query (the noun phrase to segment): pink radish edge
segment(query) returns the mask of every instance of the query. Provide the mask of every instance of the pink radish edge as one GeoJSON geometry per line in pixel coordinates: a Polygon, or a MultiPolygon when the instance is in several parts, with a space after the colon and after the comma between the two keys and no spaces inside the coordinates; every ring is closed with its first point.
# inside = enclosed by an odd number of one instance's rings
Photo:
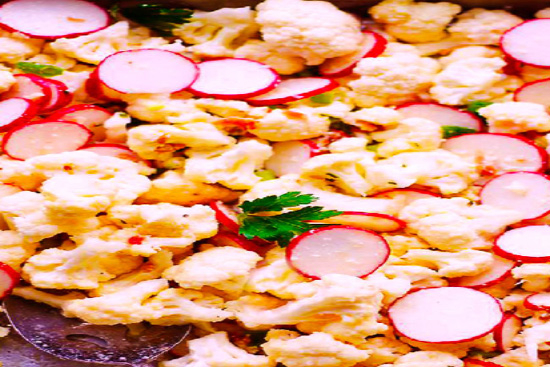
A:
{"type": "Polygon", "coordinates": [[[0,261],[0,299],[2,299],[9,295],[15,286],[19,283],[20,279],[20,275],[10,266],[0,261]]]}
{"type": "MultiPolygon", "coordinates": [[[[522,241],[523,237],[522,233],[533,228],[543,228],[548,230],[548,238],[550,238],[550,225],[533,225],[535,226],[530,226],[515,228],[507,231],[498,236],[494,241],[493,252],[502,257],[526,263],[542,263],[550,261],[550,246],[546,250],[548,255],[531,256],[519,253],[521,249],[516,248],[516,252],[512,252],[510,248],[505,249],[506,245],[503,241],[512,241],[514,244],[514,237],[516,242],[526,243],[522,241]],[[511,239],[507,237],[513,236],[511,239]]],[[[531,246],[531,241],[527,243],[531,246]]],[[[523,248],[524,251],[529,249],[523,248]]]]}
{"type": "Polygon", "coordinates": [[[340,85],[337,81],[329,78],[315,77],[307,77],[305,78],[296,78],[283,80],[277,87],[268,93],[247,99],[245,101],[254,106],[265,106],[282,104],[307,98],[330,91],[336,88],[340,85]],[[314,80],[325,84],[316,88],[308,88],[305,90],[301,90],[296,93],[289,92],[287,93],[283,93],[281,97],[269,97],[270,94],[275,94],[278,88],[286,89],[286,84],[303,80],[314,80]]]}
{"type": "MultiPolygon", "coordinates": [[[[527,24],[535,22],[547,21],[550,22],[550,19],[542,18],[537,19],[533,19],[527,20],[507,30],[500,38],[499,44],[501,49],[505,56],[511,59],[523,64],[545,69],[550,68],[550,56],[546,65],[537,64],[536,62],[522,60],[515,56],[511,54],[505,45],[507,38],[513,33],[518,31],[516,30],[527,24]]],[[[540,48],[541,46],[539,43],[538,47],[540,48]]],[[[522,48],[526,48],[524,44],[522,48]]]]}
{"type": "Polygon", "coordinates": [[[143,162],[149,166],[149,162],[143,160],[134,152],[130,148],[126,146],[121,144],[111,143],[95,143],[86,145],[78,149],[80,151],[88,151],[93,152],[99,155],[109,156],[122,159],[126,159],[137,163],[139,162],[143,162]]]}
{"type": "MultiPolygon", "coordinates": [[[[22,98],[29,99],[36,103],[39,110],[43,108],[52,98],[52,92],[50,88],[43,83],[44,78],[33,74],[15,74],[16,84],[13,86],[6,92],[2,94],[2,98],[22,98]],[[24,88],[23,83],[29,83],[34,84],[35,88],[40,89],[42,95],[37,98],[32,99],[30,95],[22,90],[24,88]],[[26,79],[29,81],[22,81],[26,79]]],[[[31,95],[35,95],[32,92],[31,95]]]]}
{"type": "Polygon", "coordinates": [[[464,367],[476,366],[489,367],[502,367],[501,365],[486,361],[471,358],[467,358],[463,360],[464,364],[464,367]]]}
{"type": "Polygon", "coordinates": [[[2,105],[7,103],[8,101],[15,100],[20,100],[25,102],[28,104],[26,109],[21,113],[19,117],[5,124],[0,126],[0,132],[6,132],[16,127],[24,124],[28,122],[38,114],[38,107],[35,102],[31,100],[23,98],[18,97],[14,97],[1,101],[0,102],[0,113],[2,110],[2,105]]]}
{"type": "Polygon", "coordinates": [[[240,224],[239,226],[238,220],[237,213],[229,207],[220,201],[213,201],[208,205],[214,210],[216,219],[217,221],[226,227],[232,232],[237,233],[239,232],[240,224]]]}
{"type": "Polygon", "coordinates": [[[220,246],[229,246],[238,247],[246,250],[255,252],[263,256],[267,250],[268,250],[272,247],[262,246],[258,245],[257,243],[242,236],[236,233],[225,231],[221,231],[209,240],[214,244],[220,246]]]}
{"type": "Polygon", "coordinates": [[[506,352],[512,348],[512,342],[514,337],[520,332],[522,325],[522,321],[519,317],[512,313],[505,313],[503,320],[494,330],[494,338],[498,349],[503,352],[506,352]]]}
{"type": "MultiPolygon", "coordinates": [[[[436,107],[436,108],[449,111],[449,113],[454,112],[458,116],[464,116],[464,119],[468,119],[478,125],[474,128],[478,131],[482,131],[484,127],[483,121],[477,116],[473,113],[468,111],[464,111],[452,106],[444,105],[432,102],[410,102],[395,107],[396,111],[401,111],[402,113],[408,108],[418,106],[436,107]]],[[[457,124],[452,122],[446,123],[442,123],[442,121],[433,119],[433,121],[438,123],[443,126],[458,126],[467,127],[469,126],[463,126],[466,124],[457,124]]],[[[410,116],[404,116],[407,117],[418,117],[413,114],[410,116]]],[[[417,116],[422,118],[431,119],[427,117],[417,116]]]]}
{"type": "Polygon", "coordinates": [[[515,260],[495,256],[495,262],[497,262],[496,267],[494,263],[490,269],[479,274],[478,275],[461,277],[452,279],[449,283],[453,286],[468,287],[476,289],[488,287],[499,283],[505,279],[511,274],[512,270],[517,264],[515,260]]]}
{"type": "Polygon", "coordinates": [[[550,97],[547,96],[550,92],[550,78],[547,78],[526,83],[519,88],[514,92],[514,101],[525,102],[537,103],[542,105],[546,107],[546,108],[550,108],[550,97]],[[537,92],[533,95],[524,95],[524,93],[529,93],[534,87],[537,92]],[[537,91],[542,88],[542,91],[537,91]]]}
{"type": "Polygon", "coordinates": [[[536,293],[531,295],[530,295],[524,299],[524,306],[529,309],[534,310],[540,311],[541,310],[546,311],[550,310],[550,293],[536,293]],[[537,301],[538,298],[542,298],[541,300],[537,301]]]}
{"type": "Polygon", "coordinates": [[[316,222],[348,226],[360,229],[371,230],[377,232],[392,232],[400,230],[406,227],[406,222],[393,216],[380,213],[376,213],[352,211],[345,211],[339,215],[316,222]],[[356,224],[360,221],[361,217],[365,217],[379,222],[379,225],[370,223],[363,225],[356,224]],[[345,220],[344,216],[358,216],[357,221],[349,220],[345,220]]]}
{"type": "Polygon", "coordinates": [[[59,81],[52,79],[47,79],[40,81],[42,83],[51,90],[51,98],[43,107],[40,112],[43,113],[50,113],[55,111],[66,106],[71,102],[73,97],[72,94],[68,91],[68,87],[63,83],[59,81]]]}

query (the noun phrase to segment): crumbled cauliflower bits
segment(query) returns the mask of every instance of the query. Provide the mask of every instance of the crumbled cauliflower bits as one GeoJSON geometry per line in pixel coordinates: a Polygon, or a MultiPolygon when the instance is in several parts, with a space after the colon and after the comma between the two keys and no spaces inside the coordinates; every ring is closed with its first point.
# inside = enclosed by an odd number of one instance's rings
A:
{"type": "Polygon", "coordinates": [[[516,134],[529,131],[546,132],[550,131],[550,116],[543,105],[525,102],[507,102],[503,103],[495,103],[479,110],[479,114],[486,118],[489,126],[489,132],[496,133],[505,133],[516,134]]]}
{"type": "Polygon", "coordinates": [[[523,21],[520,17],[514,15],[504,10],[489,10],[477,8],[466,11],[459,15],[457,22],[451,25],[448,30],[453,39],[462,40],[469,43],[484,45],[497,45],[503,33],[509,29],[517,25],[523,21]]]}

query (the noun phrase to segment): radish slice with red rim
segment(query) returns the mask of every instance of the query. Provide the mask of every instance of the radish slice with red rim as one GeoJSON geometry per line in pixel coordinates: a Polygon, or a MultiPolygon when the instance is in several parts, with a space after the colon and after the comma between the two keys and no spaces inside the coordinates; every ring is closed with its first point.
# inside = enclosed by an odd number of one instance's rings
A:
{"type": "Polygon", "coordinates": [[[390,249],[384,238],[375,232],[348,226],[328,226],[312,230],[294,238],[286,249],[286,257],[290,266],[302,275],[314,279],[319,279],[326,274],[342,274],[360,277],[366,277],[385,263],[389,257],[390,249]]]}
{"type": "Polygon", "coordinates": [[[234,233],[238,233],[240,227],[237,214],[235,211],[221,201],[212,201],[209,206],[214,210],[215,214],[216,220],[228,229],[234,233]]]}
{"type": "Polygon", "coordinates": [[[57,39],[55,38],[72,37],[92,33],[100,30],[108,26],[110,17],[106,11],[97,5],[87,1],[79,0],[56,0],[52,1],[36,0],[11,0],[0,7],[0,24],[8,30],[22,33],[34,38],[57,39]]]}
{"type": "Polygon", "coordinates": [[[550,212],[550,180],[544,175],[534,172],[511,172],[503,174],[492,179],[484,185],[480,194],[481,203],[504,209],[514,210],[518,212],[523,216],[522,220],[529,219],[535,219],[544,216],[550,212]]]}
{"type": "Polygon", "coordinates": [[[382,54],[386,50],[387,41],[384,37],[377,33],[369,31],[365,31],[363,34],[363,41],[361,42],[360,49],[352,54],[329,59],[319,66],[319,71],[321,75],[328,77],[343,77],[352,73],[354,68],[361,59],[369,57],[376,57],[382,54]]]}
{"type": "Polygon", "coordinates": [[[109,102],[119,102],[122,94],[114,91],[108,88],[99,81],[97,74],[97,67],[89,76],[89,77],[85,84],[85,90],[87,94],[91,97],[102,101],[109,102]]]}
{"type": "Polygon", "coordinates": [[[505,352],[509,351],[513,346],[513,340],[518,333],[520,332],[523,325],[522,321],[519,317],[514,314],[510,313],[506,313],[501,324],[497,326],[494,331],[494,337],[497,347],[500,351],[505,352]]]}
{"type": "Polygon", "coordinates": [[[494,261],[489,269],[479,274],[472,276],[466,276],[458,278],[454,278],[451,282],[453,286],[457,286],[475,288],[480,288],[492,286],[504,280],[510,275],[512,270],[516,265],[516,261],[504,258],[498,256],[494,256],[494,261]]]}
{"type": "Polygon", "coordinates": [[[20,279],[20,275],[10,266],[4,263],[0,262],[0,300],[4,298],[10,294],[13,289],[19,283],[20,279]]]}
{"type": "Polygon", "coordinates": [[[317,222],[321,223],[334,224],[349,226],[362,229],[372,230],[378,232],[390,232],[400,230],[406,227],[406,223],[403,221],[393,216],[385,214],[348,211],[346,211],[341,214],[317,222]]]}
{"type": "Polygon", "coordinates": [[[550,108],[550,79],[542,79],[525,84],[516,90],[514,94],[514,100],[521,102],[527,102],[540,104],[546,107],[547,109],[550,108]]]}
{"type": "Polygon", "coordinates": [[[36,104],[30,100],[22,98],[10,98],[0,102],[0,132],[5,132],[15,127],[26,123],[36,116],[38,110],[36,104]]]}
{"type": "Polygon", "coordinates": [[[22,160],[37,156],[48,154],[58,153],[77,150],[87,144],[91,137],[91,132],[85,127],[79,124],[73,122],[59,121],[44,121],[29,124],[17,127],[11,130],[4,136],[2,148],[5,153],[13,159],[22,160]]]}
{"type": "Polygon", "coordinates": [[[125,146],[120,144],[108,143],[97,143],[82,147],[79,150],[87,151],[95,153],[99,155],[115,157],[116,158],[125,159],[136,162],[144,162],[138,155],[129,148],[125,146]]]}
{"type": "Polygon", "coordinates": [[[501,365],[486,361],[471,358],[467,358],[463,360],[464,364],[464,367],[502,367],[501,365]]]}
{"type": "Polygon", "coordinates": [[[1,95],[3,99],[10,98],[23,98],[31,100],[35,102],[40,109],[52,99],[52,93],[50,88],[43,81],[45,79],[33,74],[15,74],[16,84],[13,85],[10,90],[1,95]]]}
{"type": "Polygon", "coordinates": [[[123,94],[144,93],[150,94],[163,93],[174,93],[184,90],[194,82],[198,75],[197,65],[190,59],[177,53],[159,49],[138,49],[136,50],[122,51],[109,56],[98,65],[96,76],[102,84],[115,91],[123,94]]]}
{"type": "Polygon", "coordinates": [[[536,225],[512,229],[505,232],[496,239],[493,251],[500,256],[514,260],[520,261],[526,263],[540,263],[550,261],[550,226],[546,225],[536,225]]]}
{"type": "Polygon", "coordinates": [[[267,65],[256,61],[246,59],[234,58],[223,58],[221,59],[208,60],[198,64],[199,72],[199,76],[189,89],[194,94],[201,97],[209,97],[221,99],[239,99],[251,97],[263,94],[274,89],[280,83],[280,77],[274,70],[267,65]]]}
{"type": "Polygon", "coordinates": [[[255,242],[235,233],[223,231],[217,234],[208,241],[218,246],[227,246],[238,247],[246,250],[255,252],[261,255],[265,254],[269,247],[264,247],[260,246],[255,242]]]}
{"type": "Polygon", "coordinates": [[[537,310],[550,311],[550,293],[536,293],[538,294],[533,294],[529,296],[524,299],[524,306],[529,309],[533,310],[537,310]]]}
{"type": "Polygon", "coordinates": [[[531,141],[527,139],[516,135],[495,133],[477,133],[462,135],[450,138],[443,143],[442,148],[460,156],[473,159],[481,164],[484,169],[491,173],[501,173],[509,171],[542,171],[546,169],[548,162],[548,155],[545,150],[537,146],[531,141]]]}
{"type": "Polygon", "coordinates": [[[105,138],[105,129],[103,126],[104,122],[113,116],[113,113],[101,107],[91,104],[82,104],[78,105],[74,105],[57,111],[48,117],[50,120],[61,121],[70,121],[78,123],[88,128],[94,135],[95,140],[100,141],[105,138]]]}
{"type": "Polygon", "coordinates": [[[371,196],[375,198],[380,198],[396,200],[403,200],[403,205],[407,205],[415,201],[420,199],[431,198],[438,198],[442,197],[440,194],[431,192],[426,190],[405,188],[399,188],[397,189],[392,189],[379,192],[371,196]]]}
{"type": "Polygon", "coordinates": [[[433,103],[425,102],[427,103],[408,103],[395,108],[406,118],[422,118],[430,120],[439,124],[442,126],[457,126],[472,129],[478,131],[482,130],[483,126],[482,120],[471,112],[463,111],[454,107],[433,103]]]}
{"type": "Polygon", "coordinates": [[[266,161],[265,165],[266,169],[273,171],[277,177],[280,177],[287,174],[297,174],[301,172],[303,164],[315,155],[319,154],[320,148],[316,143],[310,140],[304,140],[302,141],[293,141],[277,142],[272,145],[273,151],[273,155],[266,161]]]}
{"type": "Polygon", "coordinates": [[[490,295],[470,288],[458,287],[441,287],[416,290],[395,301],[388,310],[388,315],[397,332],[413,340],[428,343],[454,343],[470,341],[491,333],[501,322],[504,315],[499,301],[490,295]]]}
{"type": "Polygon", "coordinates": [[[255,106],[265,106],[282,104],[307,98],[330,91],[339,86],[339,83],[332,79],[316,77],[307,77],[303,78],[288,79],[284,80],[274,89],[268,93],[247,99],[247,102],[255,106]]]}
{"type": "Polygon", "coordinates": [[[500,42],[501,48],[506,55],[513,59],[528,65],[544,68],[550,68],[550,40],[547,36],[550,32],[550,19],[536,19],[526,21],[508,30],[501,38],[500,42]]]}
{"type": "Polygon", "coordinates": [[[69,104],[72,100],[72,94],[68,91],[68,87],[63,83],[59,81],[52,79],[45,79],[41,81],[46,87],[50,89],[51,93],[50,100],[42,107],[40,112],[45,113],[49,113],[57,110],[64,107],[69,104]]]}

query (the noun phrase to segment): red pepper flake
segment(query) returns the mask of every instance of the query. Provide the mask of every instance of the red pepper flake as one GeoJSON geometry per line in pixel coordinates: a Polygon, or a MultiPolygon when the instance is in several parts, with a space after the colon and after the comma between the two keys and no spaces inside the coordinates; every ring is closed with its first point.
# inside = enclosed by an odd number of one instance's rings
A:
{"type": "Polygon", "coordinates": [[[128,243],[132,245],[141,245],[143,243],[144,239],[143,237],[139,236],[133,236],[128,239],[128,243]]]}

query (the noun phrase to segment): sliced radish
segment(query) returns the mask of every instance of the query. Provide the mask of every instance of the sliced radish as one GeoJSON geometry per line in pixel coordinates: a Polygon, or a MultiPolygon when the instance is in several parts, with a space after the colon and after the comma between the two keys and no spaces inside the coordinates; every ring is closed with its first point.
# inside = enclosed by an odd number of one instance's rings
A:
{"type": "Polygon", "coordinates": [[[5,153],[13,159],[24,160],[36,156],[77,150],[88,143],[92,135],[90,131],[85,127],[76,123],[61,121],[45,121],[28,124],[18,127],[10,131],[4,136],[2,148],[5,153]]]}
{"type": "Polygon", "coordinates": [[[396,189],[392,189],[379,192],[370,197],[398,200],[403,201],[403,205],[407,205],[415,201],[421,199],[430,198],[434,198],[442,197],[440,194],[431,192],[426,190],[419,189],[401,188],[396,189]]]}
{"type": "Polygon", "coordinates": [[[505,313],[502,323],[497,326],[494,331],[494,337],[497,347],[500,351],[505,352],[509,351],[513,346],[513,340],[516,335],[520,332],[523,324],[520,318],[514,314],[510,313],[505,313]]]}
{"type": "Polygon", "coordinates": [[[442,126],[456,126],[473,129],[479,131],[483,129],[483,123],[480,118],[470,112],[460,110],[454,107],[429,102],[421,103],[414,102],[395,107],[405,118],[424,118],[438,123],[442,126]]]}
{"type": "Polygon", "coordinates": [[[3,27],[15,32],[19,32],[35,38],[53,39],[67,37],[71,37],[96,32],[108,26],[110,17],[106,11],[93,3],[81,0],[57,0],[53,1],[35,0],[13,0],[8,2],[0,7],[0,23],[3,27]]]}
{"type": "Polygon", "coordinates": [[[318,279],[327,274],[342,274],[362,277],[366,277],[385,263],[389,257],[390,249],[384,238],[375,232],[347,226],[328,226],[312,230],[294,238],[286,249],[286,257],[290,266],[298,272],[307,277],[314,279],[318,279]]]}
{"type": "Polygon", "coordinates": [[[490,362],[471,358],[467,358],[463,360],[464,364],[464,367],[501,367],[503,366],[490,362]]]}
{"type": "Polygon", "coordinates": [[[83,148],[78,149],[95,153],[99,155],[115,157],[121,159],[125,159],[136,162],[144,162],[137,154],[127,147],[123,145],[119,144],[109,143],[97,143],[81,147],[83,148]]]}
{"type": "Polygon", "coordinates": [[[30,74],[15,74],[16,83],[10,88],[10,90],[2,94],[2,99],[13,98],[22,98],[31,100],[36,103],[39,109],[44,107],[52,98],[52,92],[48,85],[43,82],[45,79],[36,75],[30,74]]]}
{"type": "Polygon", "coordinates": [[[329,77],[343,77],[352,73],[354,68],[362,58],[372,57],[376,57],[383,53],[386,48],[387,41],[384,37],[377,33],[369,31],[365,31],[363,34],[363,40],[361,43],[359,50],[351,54],[326,60],[324,63],[319,66],[319,71],[321,75],[329,77]]]}
{"type": "Polygon", "coordinates": [[[105,121],[112,117],[113,113],[101,107],[91,104],[78,104],[80,105],[75,105],[59,110],[47,118],[58,121],[70,121],[78,123],[90,129],[94,135],[94,139],[97,141],[102,141],[105,137],[105,129],[103,125],[105,121]]]}
{"type": "Polygon", "coordinates": [[[390,232],[399,230],[406,227],[406,223],[403,221],[390,215],[377,213],[358,212],[350,211],[344,211],[342,214],[319,221],[319,223],[335,224],[349,226],[356,228],[371,230],[378,232],[390,232]]]}
{"type": "Polygon", "coordinates": [[[268,248],[260,246],[255,242],[235,233],[224,231],[217,234],[213,237],[208,240],[213,244],[219,246],[227,246],[238,247],[246,250],[255,252],[259,254],[264,254],[268,248]]]}
{"type": "Polygon", "coordinates": [[[102,101],[109,102],[118,102],[121,98],[122,94],[114,91],[108,88],[100,82],[98,78],[97,73],[98,69],[96,68],[89,76],[85,84],[85,89],[87,94],[91,97],[102,101]]]}
{"type": "Polygon", "coordinates": [[[216,220],[232,232],[238,233],[240,228],[237,213],[227,205],[220,201],[212,201],[209,206],[214,210],[215,214],[216,220]]]}
{"type": "Polygon", "coordinates": [[[277,87],[268,93],[247,99],[250,104],[256,106],[264,106],[282,104],[314,96],[334,89],[339,86],[339,83],[332,79],[316,77],[307,77],[303,78],[299,78],[283,80],[277,87]]]}
{"type": "Polygon", "coordinates": [[[145,93],[149,94],[162,93],[174,93],[184,90],[194,82],[198,74],[197,65],[190,59],[177,53],[159,49],[139,49],[135,50],[122,51],[105,58],[98,66],[96,76],[104,85],[113,90],[124,94],[135,93],[145,93]]]}
{"type": "Polygon", "coordinates": [[[539,310],[550,311],[550,293],[536,293],[538,294],[533,294],[525,298],[524,303],[525,307],[532,310],[539,310]]]}
{"type": "Polygon", "coordinates": [[[10,98],[0,102],[0,132],[5,132],[19,125],[26,123],[36,116],[38,109],[36,104],[30,100],[22,98],[10,98]]]}
{"type": "Polygon", "coordinates": [[[198,64],[199,72],[199,76],[189,89],[193,94],[203,97],[211,97],[221,99],[225,99],[246,98],[260,95],[272,90],[280,83],[280,77],[273,69],[262,63],[246,59],[232,58],[224,58],[220,59],[210,60],[198,64]]]}
{"type": "Polygon", "coordinates": [[[15,286],[19,283],[20,279],[20,275],[12,268],[8,265],[4,263],[0,262],[0,300],[4,298],[9,295],[15,286]]]}
{"type": "Polygon", "coordinates": [[[49,88],[51,92],[51,96],[49,101],[42,107],[40,112],[45,113],[49,113],[57,110],[64,107],[69,104],[72,100],[72,95],[69,91],[67,86],[62,82],[52,79],[45,79],[40,81],[49,88]]]}
{"type": "Polygon", "coordinates": [[[467,276],[453,279],[451,284],[454,286],[477,288],[481,288],[491,286],[500,282],[509,276],[512,270],[516,265],[516,261],[496,256],[494,256],[494,260],[491,266],[491,268],[479,274],[472,276],[467,276]]]}
{"type": "Polygon", "coordinates": [[[493,251],[503,257],[527,263],[540,263],[550,261],[550,225],[533,225],[509,230],[498,237],[495,241],[493,251]]]}
{"type": "Polygon", "coordinates": [[[442,148],[447,150],[460,156],[473,158],[479,164],[487,171],[493,173],[501,173],[509,171],[542,171],[546,169],[548,160],[548,155],[546,151],[527,139],[516,135],[495,133],[476,133],[457,136],[449,139],[443,143],[442,148]]]}
{"type": "Polygon", "coordinates": [[[503,313],[501,306],[498,300],[488,294],[470,288],[458,287],[442,287],[422,289],[412,292],[397,300],[388,310],[389,317],[397,332],[413,340],[429,343],[452,343],[470,341],[490,333],[502,321],[503,313]]]}
{"type": "Polygon", "coordinates": [[[509,172],[496,177],[487,182],[483,187],[480,196],[482,204],[486,204],[505,209],[514,210],[522,214],[523,220],[528,219],[535,219],[550,213],[550,179],[540,173],[532,172],[509,172]]]}
{"type": "Polygon", "coordinates": [[[508,30],[501,38],[500,44],[504,53],[511,58],[525,64],[543,68],[550,68],[550,40],[547,36],[550,32],[550,19],[535,19],[526,21],[508,30]]]}
{"type": "Polygon", "coordinates": [[[280,177],[287,174],[298,174],[301,172],[303,164],[315,155],[319,154],[320,148],[316,143],[310,140],[304,140],[300,141],[293,141],[277,142],[272,145],[273,151],[273,155],[265,162],[265,168],[274,172],[276,176],[280,177]]]}
{"type": "Polygon", "coordinates": [[[525,84],[514,92],[514,101],[524,102],[528,102],[540,104],[546,107],[546,108],[550,108],[550,79],[542,79],[525,84]]]}

